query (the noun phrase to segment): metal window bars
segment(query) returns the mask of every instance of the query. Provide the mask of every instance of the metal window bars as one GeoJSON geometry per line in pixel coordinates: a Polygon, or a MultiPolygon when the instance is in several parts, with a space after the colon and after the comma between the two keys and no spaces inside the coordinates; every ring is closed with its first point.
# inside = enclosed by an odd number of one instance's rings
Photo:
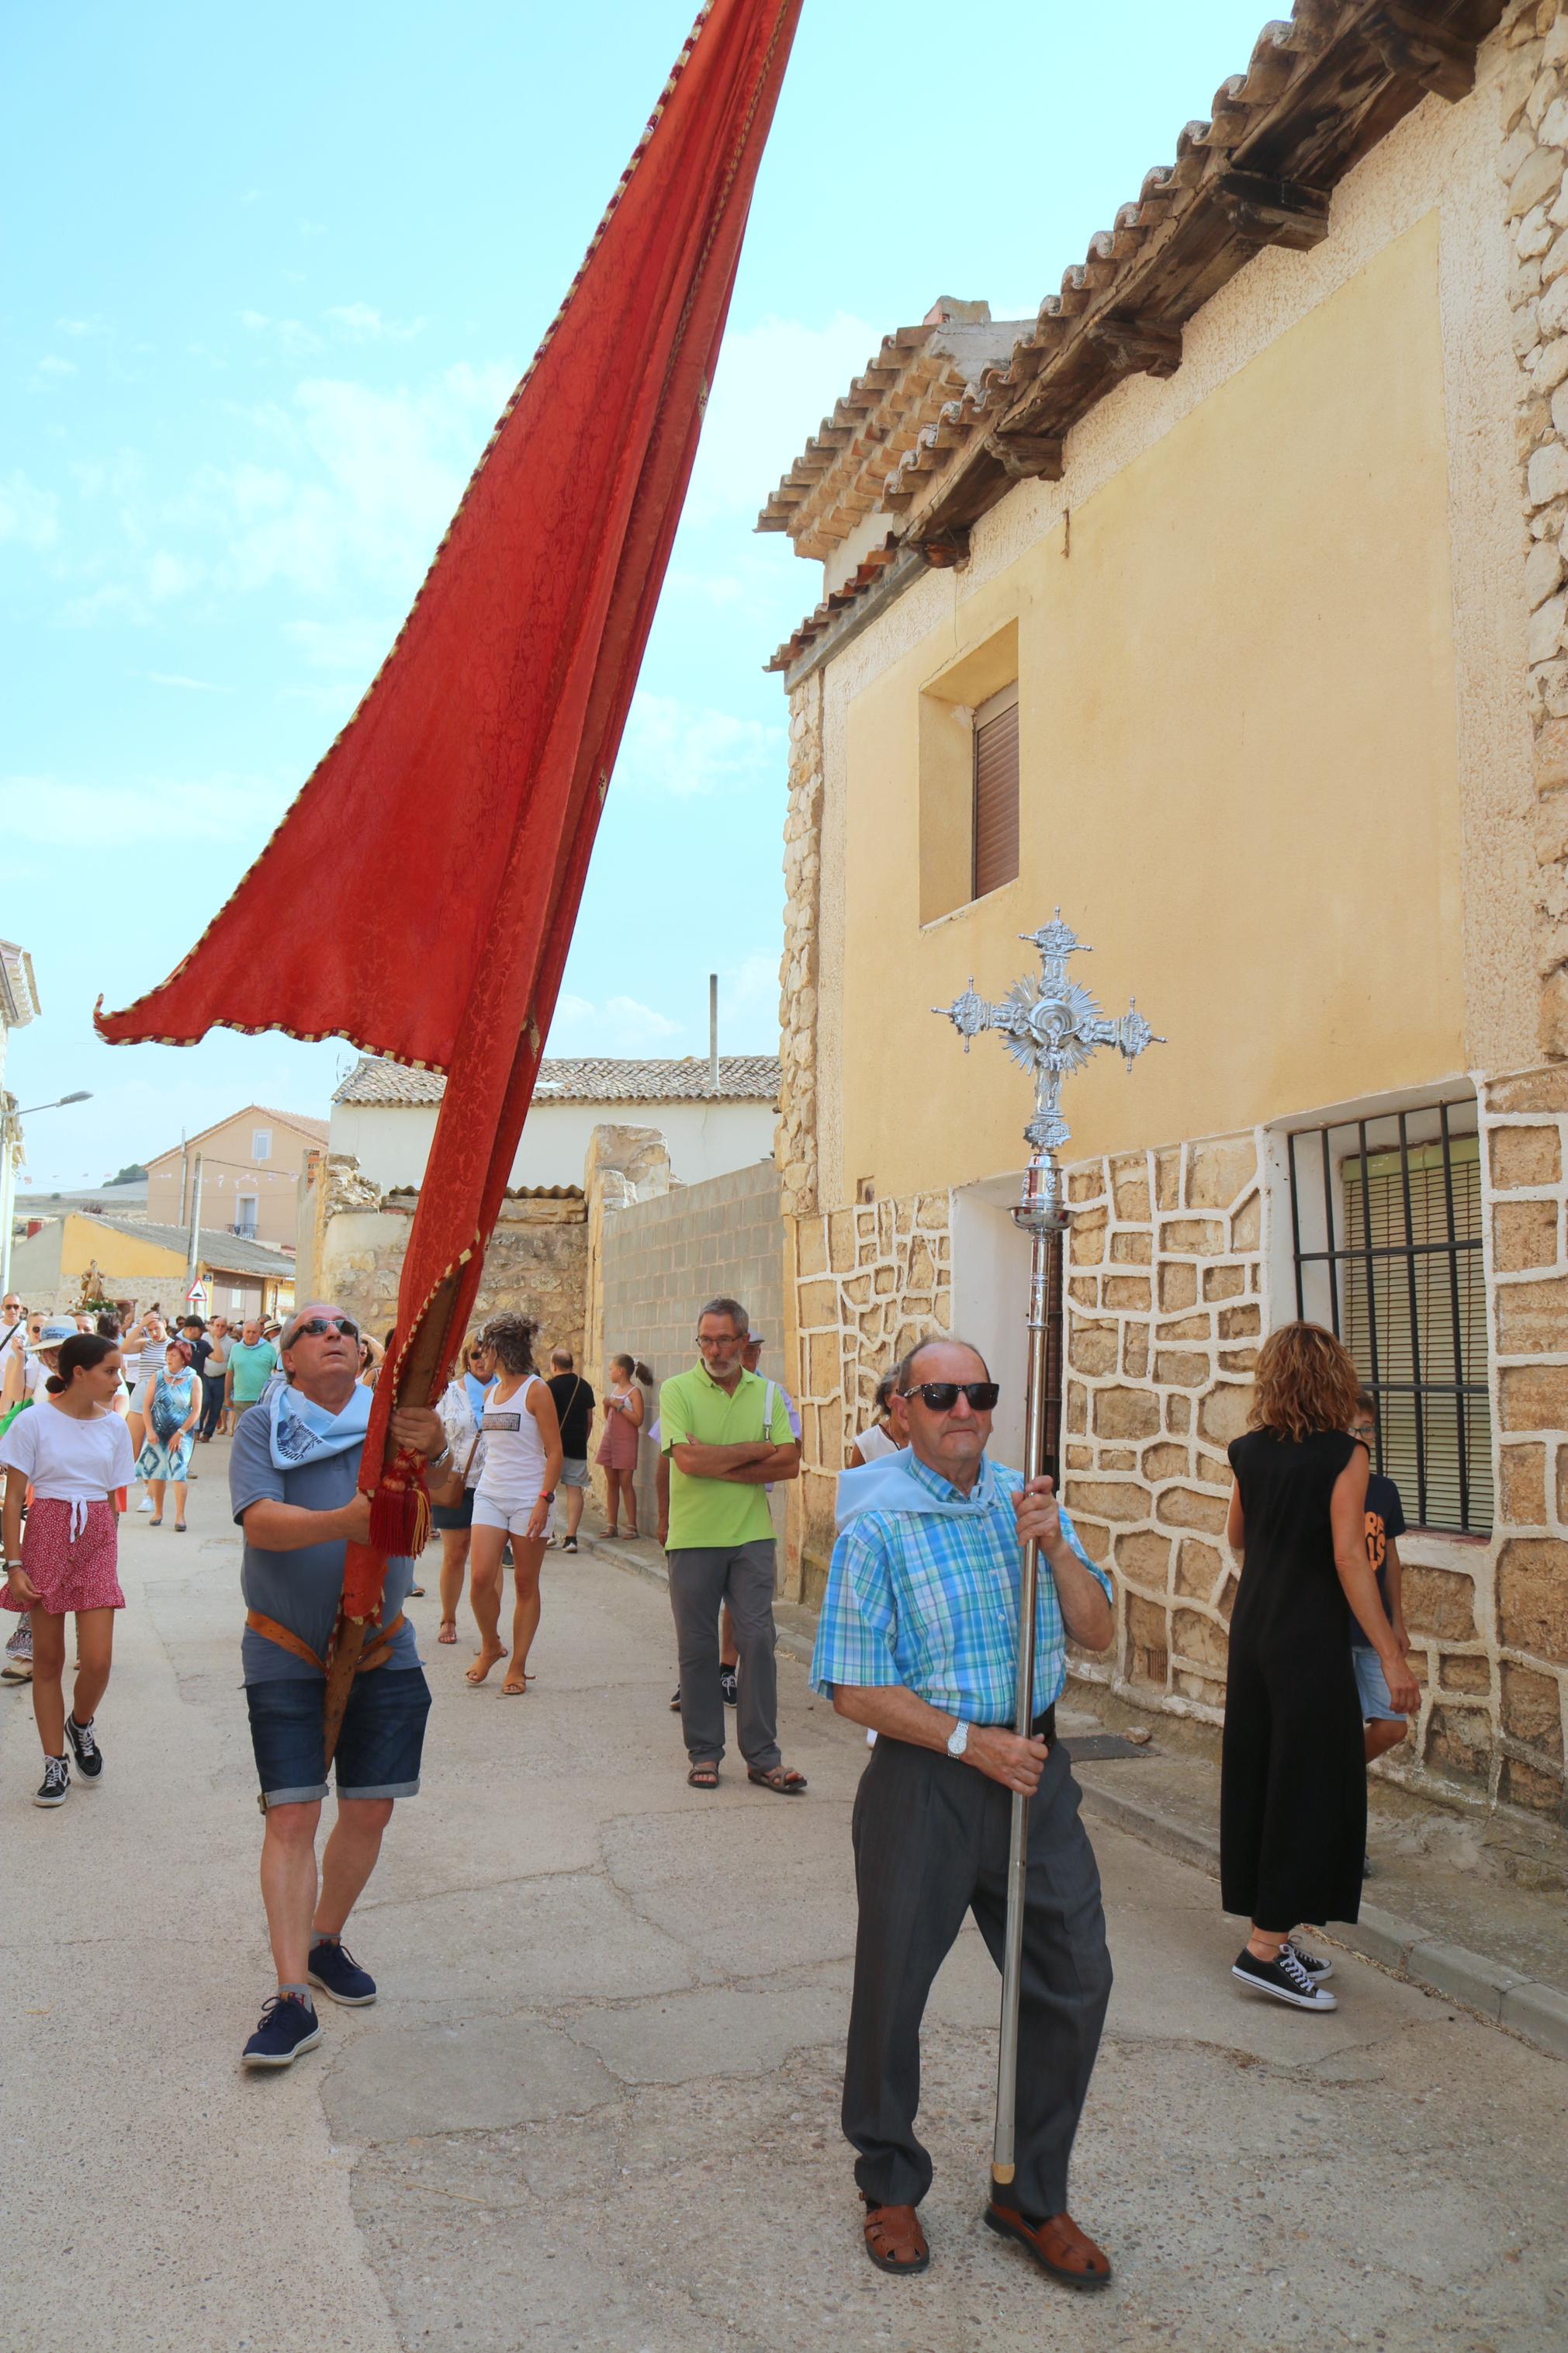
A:
{"type": "Polygon", "coordinates": [[[1479,1151],[1473,1097],[1296,1131],[1286,1135],[1297,1314],[1329,1325],[1344,1341],[1379,1408],[1375,1468],[1395,1479],[1412,1525],[1476,1535],[1490,1533],[1493,1511],[1487,1310],[1483,1261],[1479,1151]]]}

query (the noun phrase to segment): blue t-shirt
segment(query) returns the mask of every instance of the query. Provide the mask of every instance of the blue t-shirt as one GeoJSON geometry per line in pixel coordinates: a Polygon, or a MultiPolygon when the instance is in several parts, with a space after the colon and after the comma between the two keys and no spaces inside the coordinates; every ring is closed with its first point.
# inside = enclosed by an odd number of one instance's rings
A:
{"type": "MultiPolygon", "coordinates": [[[[1379,1594],[1385,1614],[1388,1610],[1386,1575],[1386,1548],[1388,1541],[1397,1539],[1406,1529],[1399,1492],[1392,1478],[1373,1472],[1369,1477],[1365,1504],[1365,1530],[1368,1559],[1375,1573],[1379,1594]]],[[[1351,1616],[1352,1646],[1373,1648],[1370,1639],[1352,1612],[1351,1616]]]]}
{"type": "MultiPolygon", "coordinates": [[[[322,1656],[334,1627],[342,1588],[346,1545],[340,1539],[289,1551],[273,1552],[256,1547],[247,1537],[242,1554],[242,1593],[247,1608],[273,1619],[322,1656]]],[[[263,1404],[242,1418],[232,1444],[229,1470],[232,1511],[237,1525],[251,1504],[272,1499],[303,1509],[326,1512],[344,1507],[354,1495],[360,1455],[356,1448],[282,1472],[271,1461],[270,1413],[263,1404]]],[[[242,1672],[246,1684],[287,1678],[323,1681],[322,1672],[248,1627],[242,1636],[242,1672]]],[[[415,1582],[413,1560],[395,1557],[387,1562],[382,1611],[384,1624],[399,1615],[415,1582]]],[[[413,1626],[406,1622],[392,1641],[386,1670],[413,1669],[420,1665],[413,1626]]]]}

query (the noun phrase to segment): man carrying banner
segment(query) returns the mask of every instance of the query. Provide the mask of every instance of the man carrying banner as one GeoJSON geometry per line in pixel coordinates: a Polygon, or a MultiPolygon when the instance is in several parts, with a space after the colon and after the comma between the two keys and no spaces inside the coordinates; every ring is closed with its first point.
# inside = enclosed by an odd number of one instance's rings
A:
{"type": "Polygon", "coordinates": [[[1031,1483],[985,1457],[997,1389],[976,1350],[944,1335],[919,1344],[901,1362],[891,1411],[908,1449],[841,1476],[837,1538],[819,1623],[811,1679],[841,1715],[879,1735],[856,1797],[853,1820],[859,1916],[842,2114],[845,2135],[856,2147],[867,2253],[882,2271],[923,2272],[930,2254],[916,2210],[931,2183],[931,2158],[916,2137],[921,2024],[930,1987],[970,1909],[999,1968],[1003,1952],[1011,1803],[1015,1790],[1030,1798],[1016,2104],[1016,2171],[1006,2203],[994,2190],[986,2223],[1021,2243],[1051,2275],[1078,2289],[1105,2285],[1110,2263],[1067,2212],[1068,2163],[1100,2036],[1111,1981],[1096,1861],[1079,1817],[1079,1795],[1055,1732],[1054,1704],[1065,1680],[1065,1637],[1096,1651],[1108,1647],[1113,1629],[1109,1582],[1087,1559],[1046,1478],[1031,1483]],[[1040,1550],[1033,1737],[1014,1731],[1021,1538],[1035,1538],[1040,1550]]]}
{"type": "MultiPolygon", "coordinates": [[[[310,1985],[351,2007],[374,2002],[377,1987],[342,1946],[343,1926],[374,1868],[395,1800],[417,1793],[425,1723],[431,1698],[402,1606],[414,1583],[412,1560],[389,1560],[378,1623],[368,1630],[335,1751],[338,1816],[324,1852],[318,1895],[315,1841],[327,1779],[322,1704],[328,1651],[342,1592],[346,1543],[365,1541],[372,1506],[356,1483],[373,1393],[358,1384],[359,1333],[353,1322],[330,1304],[300,1307],[282,1330],[282,1381],[237,1427],[229,1471],[233,1516],[245,1534],[241,1588],[248,1609],[241,1652],[265,1825],[260,1877],[279,1985],[243,2054],[247,2067],[282,2068],[321,2040],[310,1985]]],[[[391,1417],[395,1441],[422,1453],[438,1476],[450,1451],[437,1411],[405,1407],[391,1417]]]]}

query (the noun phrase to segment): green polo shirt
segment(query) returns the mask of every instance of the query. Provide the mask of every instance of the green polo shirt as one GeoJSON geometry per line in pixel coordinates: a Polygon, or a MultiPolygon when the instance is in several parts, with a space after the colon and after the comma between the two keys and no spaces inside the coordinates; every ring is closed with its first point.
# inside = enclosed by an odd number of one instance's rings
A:
{"type": "MultiPolygon", "coordinates": [[[[794,1443],[783,1388],[774,1383],[772,1427],[764,1432],[763,1419],[768,1383],[761,1376],[743,1370],[734,1394],[727,1394],[701,1365],[661,1383],[659,1402],[660,1446],[668,1457],[675,1446],[687,1440],[708,1445],[737,1444],[769,1438],[776,1446],[794,1443]]],[[[772,1541],[774,1532],[764,1487],[689,1476],[669,1460],[669,1548],[729,1548],[754,1541],[772,1541]]]]}

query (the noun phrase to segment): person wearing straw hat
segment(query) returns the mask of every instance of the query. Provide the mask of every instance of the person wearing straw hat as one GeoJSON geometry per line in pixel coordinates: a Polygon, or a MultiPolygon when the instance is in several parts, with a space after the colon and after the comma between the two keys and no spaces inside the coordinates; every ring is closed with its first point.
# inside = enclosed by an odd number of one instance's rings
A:
{"type": "Polygon", "coordinates": [[[931,2182],[931,2159],[916,2137],[921,2019],[931,1985],[970,1910],[999,1967],[1003,1964],[1011,1809],[1016,1791],[1029,1801],[1016,2089],[1016,2163],[1005,2198],[994,2185],[984,2219],[1065,2285],[1091,2290],[1110,2281],[1110,2263],[1068,2212],[1068,2164],[1100,2042],[1111,1981],[1096,1859],[1079,1820],[1079,1795],[1055,1730],[1055,1704],[1066,1678],[1065,1640],[1103,1651],[1113,1634],[1110,1582],[1086,1556],[1047,1477],[1028,1483],[985,1455],[998,1389],[976,1349],[943,1333],[918,1344],[901,1361],[891,1410],[904,1450],[840,1477],[836,1544],[820,1618],[811,1680],[840,1715],[878,1733],[852,1814],[859,1919],[841,2118],[855,2149],[867,2255],[883,2272],[923,2272],[931,2257],[917,2210],[931,2182]],[[1015,1731],[1021,1549],[1031,1538],[1040,1549],[1032,1737],[1015,1731]]]}

